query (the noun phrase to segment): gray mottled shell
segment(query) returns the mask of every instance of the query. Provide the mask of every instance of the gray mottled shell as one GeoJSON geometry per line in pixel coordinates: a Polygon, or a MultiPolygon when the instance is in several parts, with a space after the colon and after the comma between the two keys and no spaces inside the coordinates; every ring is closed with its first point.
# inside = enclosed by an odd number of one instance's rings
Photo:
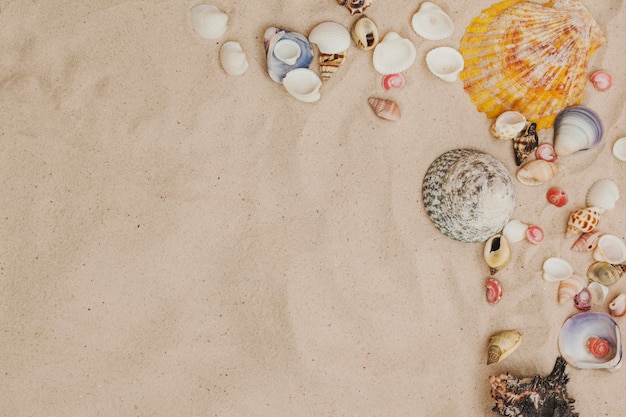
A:
{"type": "Polygon", "coordinates": [[[483,242],[493,235],[501,231],[508,221],[514,210],[515,204],[515,196],[514,181],[506,168],[500,161],[485,153],[470,149],[456,149],[447,152],[435,159],[426,172],[422,189],[424,206],[431,220],[443,234],[462,242],[483,242]]]}

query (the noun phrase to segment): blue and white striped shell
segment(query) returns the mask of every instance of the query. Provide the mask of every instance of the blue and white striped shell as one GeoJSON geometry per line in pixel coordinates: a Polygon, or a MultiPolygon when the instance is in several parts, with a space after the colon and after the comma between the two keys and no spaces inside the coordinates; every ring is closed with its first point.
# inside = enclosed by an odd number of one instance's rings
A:
{"type": "Polygon", "coordinates": [[[266,53],[267,69],[269,75],[276,83],[282,83],[283,79],[289,71],[298,68],[308,68],[313,59],[313,49],[311,44],[307,38],[302,34],[277,27],[268,27],[264,34],[264,45],[266,53]],[[275,55],[274,50],[277,43],[283,40],[289,40],[295,42],[301,50],[293,64],[284,62],[275,55]]]}
{"type": "Polygon", "coordinates": [[[502,163],[488,154],[470,149],[456,149],[444,153],[432,162],[425,175],[422,189],[424,206],[431,220],[442,233],[461,242],[483,242],[493,235],[500,232],[508,221],[514,210],[515,204],[515,195],[514,182],[510,174],[502,163]]]}

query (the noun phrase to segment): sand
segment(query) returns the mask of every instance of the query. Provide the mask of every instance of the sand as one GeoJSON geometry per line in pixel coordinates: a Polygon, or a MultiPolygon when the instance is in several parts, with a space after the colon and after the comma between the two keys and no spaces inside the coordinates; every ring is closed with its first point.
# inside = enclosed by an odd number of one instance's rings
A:
{"type": "MultiPolygon", "coordinates": [[[[498,275],[505,293],[499,305],[486,304],[484,283],[490,273],[482,259],[482,243],[460,243],[441,234],[430,221],[422,204],[421,183],[430,162],[447,150],[469,147],[491,154],[516,172],[510,146],[489,137],[490,120],[476,110],[459,81],[449,84],[434,77],[425,66],[425,53],[437,46],[458,47],[466,26],[491,0],[438,3],[456,23],[452,37],[441,41],[425,41],[410,28],[410,18],[421,2],[375,1],[368,13],[383,34],[394,30],[416,44],[417,62],[405,72],[406,84],[401,90],[383,91],[369,53],[351,46],[345,65],[323,86],[318,103],[300,103],[267,76],[262,38],[267,26],[282,26],[306,34],[318,23],[329,19],[349,27],[356,18],[332,1],[222,1],[212,2],[230,16],[226,33],[217,40],[203,39],[192,30],[188,13],[194,3],[184,1],[20,0],[0,4],[1,221],[0,296],[0,415],[19,416],[494,416],[487,377],[505,372],[523,376],[549,373],[559,353],[557,341],[562,323],[578,310],[556,302],[558,284],[541,279],[543,259],[559,255],[584,275],[593,257],[569,251],[573,240],[563,238],[568,213],[585,205],[586,190],[599,178],[612,178],[626,196],[626,165],[611,155],[612,142],[626,135],[626,64],[624,55],[626,10],[623,1],[585,2],[608,39],[587,64],[590,70],[605,69],[614,77],[611,91],[600,93],[588,83],[583,103],[601,115],[606,132],[598,148],[562,158],[566,170],[550,183],[531,188],[516,182],[515,218],[541,226],[547,236],[542,244],[514,243],[512,260],[498,275]],[[517,328],[525,337],[517,351],[501,363],[486,366],[486,343],[491,333],[517,328]],[[239,40],[251,66],[242,77],[226,76],[218,61],[219,48],[227,40],[239,40]],[[366,103],[370,95],[393,99],[402,107],[403,119],[393,123],[376,118],[366,103]],[[570,201],[561,209],[546,203],[545,191],[555,184],[568,191],[570,201]]],[[[619,416],[624,413],[625,371],[581,370],[568,365],[570,393],[581,416],[619,416]]],[[[599,230],[626,238],[625,197],[601,217],[599,230]]],[[[626,279],[611,287],[610,297],[626,290],[626,279]]],[[[552,141],[552,128],[540,130],[540,141],[552,141]]],[[[592,311],[607,311],[606,302],[592,311]]]]}

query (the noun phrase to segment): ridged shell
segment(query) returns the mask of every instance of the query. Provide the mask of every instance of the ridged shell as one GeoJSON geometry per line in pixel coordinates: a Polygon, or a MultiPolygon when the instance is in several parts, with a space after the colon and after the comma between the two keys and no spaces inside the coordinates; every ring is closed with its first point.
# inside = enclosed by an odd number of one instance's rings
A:
{"type": "Polygon", "coordinates": [[[592,232],[587,232],[582,234],[574,243],[570,249],[576,252],[589,252],[595,249],[597,245],[597,242],[600,236],[600,232],[594,231],[590,231],[592,232]]]}
{"type": "Polygon", "coordinates": [[[589,207],[577,210],[571,213],[569,217],[566,232],[566,237],[574,236],[579,234],[593,231],[598,226],[600,212],[597,207],[589,207]]]}
{"type": "Polygon", "coordinates": [[[345,27],[338,23],[329,21],[320,23],[311,30],[308,37],[310,42],[316,44],[320,52],[327,54],[333,54],[345,51],[349,48],[351,40],[350,34],[345,27]]]}
{"type": "Polygon", "coordinates": [[[386,99],[372,97],[367,100],[370,106],[374,112],[379,118],[391,121],[396,121],[401,118],[401,114],[399,106],[394,101],[386,99]]]}
{"type": "Polygon", "coordinates": [[[493,278],[488,278],[485,284],[486,290],[486,299],[489,304],[495,304],[499,302],[501,298],[503,292],[501,283],[497,279],[493,278]]]}
{"type": "Polygon", "coordinates": [[[299,68],[308,68],[313,59],[313,49],[307,38],[302,34],[277,27],[268,27],[264,34],[264,45],[266,53],[267,69],[268,73],[272,80],[278,83],[282,83],[283,79],[289,71],[299,68]],[[274,53],[274,49],[277,43],[282,40],[289,40],[297,43],[300,48],[300,53],[296,60],[293,64],[289,64],[276,57],[274,53]]]}
{"type": "Polygon", "coordinates": [[[399,73],[407,69],[415,62],[416,56],[416,50],[414,45],[409,39],[401,37],[397,32],[388,32],[385,36],[382,41],[378,43],[374,49],[373,58],[373,65],[376,71],[383,75],[395,73],[399,73]]]}
{"type": "Polygon", "coordinates": [[[337,0],[338,5],[346,7],[352,15],[359,13],[363,13],[365,10],[371,6],[371,0],[337,0]]]}
{"type": "Polygon", "coordinates": [[[600,28],[580,0],[556,0],[551,2],[552,7],[522,0],[506,0],[495,4],[484,10],[470,23],[460,44],[460,51],[466,61],[465,68],[460,77],[473,103],[490,118],[494,118],[505,110],[516,110],[537,123],[537,129],[551,127],[557,113],[565,107],[580,103],[583,97],[588,76],[587,63],[593,52],[606,41],[600,28]]]}
{"type": "Polygon", "coordinates": [[[593,252],[593,256],[596,261],[604,261],[613,264],[620,264],[626,262],[626,243],[620,238],[611,234],[602,234],[599,238],[596,247],[593,252]]]}
{"type": "Polygon", "coordinates": [[[515,192],[513,180],[505,166],[501,162],[489,155],[472,149],[455,149],[442,154],[432,162],[425,175],[422,188],[424,206],[431,220],[440,231],[451,238],[464,242],[483,242],[503,229],[513,212],[515,205],[515,192]]]}
{"type": "Polygon", "coordinates": [[[516,165],[519,166],[538,148],[538,135],[536,129],[536,123],[532,122],[527,122],[525,128],[521,131],[519,135],[513,138],[513,147],[516,165]]]}
{"type": "Polygon", "coordinates": [[[220,62],[225,72],[229,75],[237,76],[245,73],[249,65],[245,54],[243,51],[239,42],[229,41],[222,45],[220,52],[220,62]]]}
{"type": "Polygon", "coordinates": [[[491,364],[501,362],[518,348],[522,340],[522,334],[516,330],[504,330],[493,335],[489,338],[488,345],[488,352],[487,365],[491,364]]]}
{"type": "Polygon", "coordinates": [[[563,168],[561,164],[554,162],[549,162],[542,160],[533,160],[520,167],[517,171],[516,177],[522,184],[531,186],[543,184],[553,179],[563,168]]]}
{"type": "Polygon", "coordinates": [[[318,58],[319,62],[319,66],[321,78],[322,82],[326,82],[330,78],[332,74],[336,72],[339,67],[343,64],[346,56],[346,52],[333,53],[332,54],[320,53],[318,58]]]}
{"type": "Polygon", "coordinates": [[[587,273],[588,278],[592,281],[594,281],[606,286],[610,286],[618,282],[622,277],[626,269],[626,265],[613,265],[607,262],[601,261],[597,261],[589,266],[587,273]]]}
{"type": "Polygon", "coordinates": [[[616,183],[609,179],[606,178],[596,181],[589,189],[586,196],[586,202],[587,206],[599,207],[601,213],[606,210],[610,210],[614,208],[616,203],[620,196],[618,187],[616,183]]]}
{"type": "Polygon", "coordinates": [[[573,274],[568,278],[559,282],[558,295],[558,301],[560,305],[564,304],[573,300],[575,295],[579,293],[586,285],[588,281],[585,277],[575,274],[573,274]]]}
{"type": "Polygon", "coordinates": [[[493,275],[507,265],[511,258],[511,253],[509,244],[506,238],[500,233],[489,238],[485,243],[483,251],[484,259],[490,270],[491,275],[493,275]]]}
{"type": "Polygon", "coordinates": [[[362,16],[356,21],[351,30],[351,36],[357,47],[363,50],[371,50],[380,42],[379,33],[376,24],[366,16],[362,16]]]}
{"type": "Polygon", "coordinates": [[[611,315],[615,317],[621,317],[626,315],[626,293],[621,293],[615,297],[609,304],[608,308],[611,315]]]}
{"type": "Polygon", "coordinates": [[[202,37],[208,39],[215,39],[221,37],[227,29],[228,15],[220,11],[216,6],[205,4],[198,4],[190,9],[190,17],[192,26],[196,33],[202,37]]]}
{"type": "Polygon", "coordinates": [[[433,3],[426,1],[421,4],[419,10],[412,16],[411,24],[415,32],[420,36],[429,40],[441,40],[450,37],[454,30],[454,24],[452,20],[440,7],[433,3]]]}
{"type": "Polygon", "coordinates": [[[598,114],[590,108],[578,105],[565,108],[559,113],[554,122],[554,148],[557,155],[564,156],[572,154],[579,151],[590,149],[598,145],[602,138],[604,131],[604,126],[598,114]]]}
{"type": "Polygon", "coordinates": [[[495,122],[491,125],[490,132],[493,137],[499,140],[511,140],[518,136],[526,126],[527,121],[523,114],[515,111],[505,111],[496,118],[495,122]]]}

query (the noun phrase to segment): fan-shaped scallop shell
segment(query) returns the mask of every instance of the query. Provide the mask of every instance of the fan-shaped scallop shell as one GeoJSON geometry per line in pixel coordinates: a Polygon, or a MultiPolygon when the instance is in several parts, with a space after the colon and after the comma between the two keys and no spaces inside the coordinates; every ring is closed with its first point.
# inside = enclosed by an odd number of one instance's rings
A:
{"type": "Polygon", "coordinates": [[[221,64],[225,72],[229,75],[243,75],[246,71],[249,65],[245,54],[239,42],[233,41],[228,41],[223,44],[220,50],[220,54],[219,56],[221,64]]]}
{"type": "Polygon", "coordinates": [[[506,110],[518,111],[537,123],[537,128],[541,129],[552,126],[555,116],[565,107],[580,103],[583,97],[588,77],[587,62],[594,51],[605,42],[605,38],[599,26],[580,0],[555,0],[545,5],[529,1],[515,0],[504,0],[484,10],[470,23],[460,44],[460,51],[465,60],[465,68],[460,75],[466,91],[475,105],[490,118],[494,118],[506,110]]]}
{"type": "Polygon", "coordinates": [[[350,47],[351,37],[349,32],[345,27],[338,23],[330,21],[318,23],[310,32],[308,38],[310,42],[316,44],[321,53],[332,54],[345,51],[350,47]]]}
{"type": "Polygon", "coordinates": [[[515,207],[515,195],[514,182],[506,168],[501,162],[489,155],[472,149],[456,149],[447,152],[435,159],[426,172],[422,189],[424,206],[431,220],[440,231],[451,238],[464,242],[483,242],[495,234],[500,232],[507,223],[515,207]]]}
{"type": "Polygon", "coordinates": [[[599,208],[601,212],[608,210],[613,209],[617,200],[619,199],[619,190],[617,184],[613,181],[607,178],[596,181],[589,189],[586,196],[587,206],[594,206],[599,208]]]}

